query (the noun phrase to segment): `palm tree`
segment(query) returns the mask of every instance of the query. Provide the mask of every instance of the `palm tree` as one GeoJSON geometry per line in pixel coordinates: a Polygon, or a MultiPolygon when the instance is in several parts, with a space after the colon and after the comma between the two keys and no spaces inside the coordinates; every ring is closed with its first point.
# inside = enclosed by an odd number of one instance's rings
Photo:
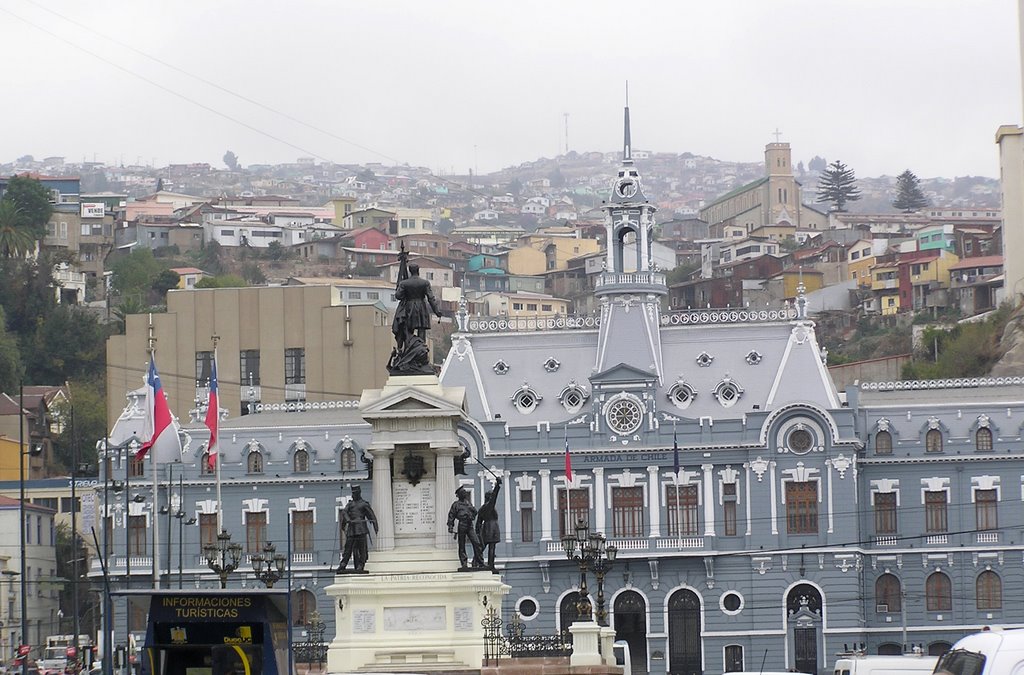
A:
{"type": "Polygon", "coordinates": [[[30,227],[25,226],[20,216],[20,209],[11,201],[2,198],[0,202],[0,257],[9,258],[21,257],[34,249],[36,239],[30,227]]]}

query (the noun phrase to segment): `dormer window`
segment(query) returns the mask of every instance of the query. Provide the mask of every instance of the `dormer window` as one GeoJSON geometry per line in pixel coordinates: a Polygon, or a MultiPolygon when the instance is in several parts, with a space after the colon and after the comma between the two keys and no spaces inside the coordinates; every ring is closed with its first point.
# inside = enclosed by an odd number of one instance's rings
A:
{"type": "Polygon", "coordinates": [[[498,375],[504,375],[508,373],[510,369],[509,365],[503,360],[499,359],[492,367],[493,371],[498,375]]]}
{"type": "Polygon", "coordinates": [[[713,363],[714,357],[709,354],[709,353],[705,351],[700,353],[696,359],[697,365],[701,367],[708,367],[713,363]]]}
{"type": "Polygon", "coordinates": [[[559,400],[567,412],[573,414],[579,411],[589,397],[587,390],[577,384],[573,381],[560,393],[559,400]]]}
{"type": "Polygon", "coordinates": [[[558,360],[553,357],[549,357],[543,364],[546,371],[551,373],[555,372],[559,369],[561,364],[558,360]]]}
{"type": "Polygon", "coordinates": [[[525,383],[511,398],[513,403],[519,412],[523,414],[529,414],[534,410],[542,399],[540,395],[525,383]]]}
{"type": "Polygon", "coordinates": [[[683,381],[677,381],[671,388],[668,393],[668,398],[676,408],[684,409],[688,408],[693,402],[697,395],[697,393],[691,385],[683,381]]]}
{"type": "Polygon", "coordinates": [[[758,365],[762,361],[763,357],[761,353],[755,350],[750,350],[752,351],[748,352],[745,358],[746,362],[750,365],[758,365]]]}
{"type": "Polygon", "coordinates": [[[722,406],[727,408],[733,406],[743,394],[743,389],[729,378],[724,378],[714,390],[714,395],[722,406]]]}

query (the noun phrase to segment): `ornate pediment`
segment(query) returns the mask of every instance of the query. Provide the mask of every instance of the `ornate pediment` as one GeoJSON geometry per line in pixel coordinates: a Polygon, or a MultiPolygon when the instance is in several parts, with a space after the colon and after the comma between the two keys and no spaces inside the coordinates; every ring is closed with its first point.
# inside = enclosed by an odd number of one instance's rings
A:
{"type": "Polygon", "coordinates": [[[600,385],[619,384],[627,382],[633,383],[638,382],[653,383],[658,377],[657,373],[641,369],[625,363],[620,363],[606,370],[592,376],[589,381],[596,386],[600,385]]]}

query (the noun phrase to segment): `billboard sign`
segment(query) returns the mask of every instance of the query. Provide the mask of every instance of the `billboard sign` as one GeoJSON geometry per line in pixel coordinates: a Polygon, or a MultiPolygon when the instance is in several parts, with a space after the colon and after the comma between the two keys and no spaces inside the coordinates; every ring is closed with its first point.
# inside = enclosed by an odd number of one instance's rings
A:
{"type": "Polygon", "coordinates": [[[102,202],[82,202],[80,205],[80,214],[82,218],[103,218],[105,214],[105,204],[102,202]]]}

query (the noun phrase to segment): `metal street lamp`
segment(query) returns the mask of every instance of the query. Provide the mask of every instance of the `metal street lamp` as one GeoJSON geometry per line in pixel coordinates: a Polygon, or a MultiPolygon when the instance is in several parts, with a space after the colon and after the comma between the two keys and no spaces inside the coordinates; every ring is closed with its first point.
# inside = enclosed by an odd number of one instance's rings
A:
{"type": "Polygon", "coordinates": [[[274,543],[268,542],[264,546],[262,552],[255,553],[251,557],[252,566],[256,576],[268,588],[273,587],[274,583],[283,577],[286,567],[286,555],[277,552],[274,543]]]}
{"type": "Polygon", "coordinates": [[[203,552],[208,567],[218,575],[220,579],[221,589],[227,589],[227,576],[238,568],[242,555],[242,545],[231,542],[231,535],[223,528],[217,536],[217,542],[204,545],[203,552]]]}
{"type": "Polygon", "coordinates": [[[581,617],[590,617],[592,608],[588,597],[587,580],[587,571],[593,570],[598,584],[596,617],[599,625],[606,626],[608,613],[605,608],[604,587],[605,576],[612,567],[617,555],[617,547],[607,543],[603,534],[589,532],[589,523],[579,518],[573,530],[562,537],[562,545],[568,560],[577,562],[580,569],[580,600],[578,604],[578,610],[581,617]]]}
{"type": "MultiPolygon", "coordinates": [[[[315,657],[317,662],[317,671],[322,670],[323,659],[324,655],[324,642],[323,638],[326,626],[325,622],[321,620],[321,615],[315,608],[311,613],[306,625],[307,635],[307,640],[310,651],[315,652],[315,657]]],[[[310,654],[310,663],[314,654],[310,654]]]]}

